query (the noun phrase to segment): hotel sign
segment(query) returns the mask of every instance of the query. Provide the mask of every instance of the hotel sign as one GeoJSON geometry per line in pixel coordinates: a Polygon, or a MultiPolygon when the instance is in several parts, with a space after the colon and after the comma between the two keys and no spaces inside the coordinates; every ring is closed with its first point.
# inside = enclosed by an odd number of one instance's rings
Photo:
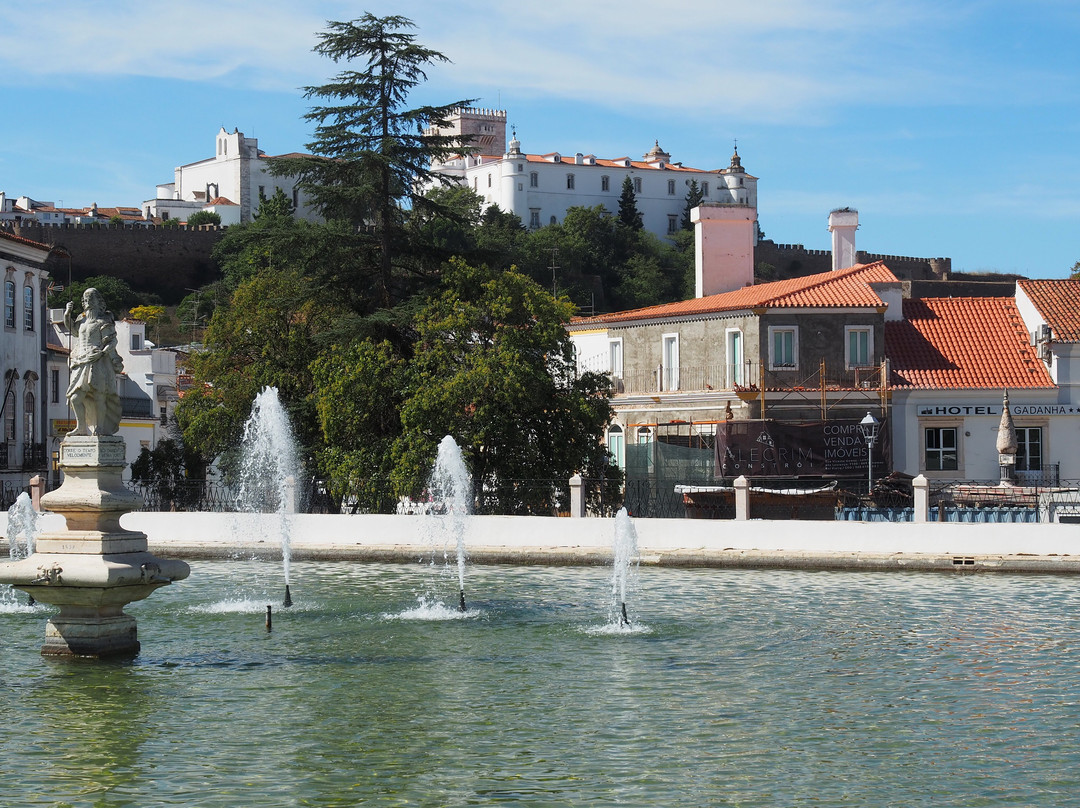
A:
{"type": "MultiPolygon", "coordinates": [[[[944,404],[919,404],[917,408],[918,417],[943,417],[988,416],[1000,417],[1002,411],[1000,404],[984,405],[944,404]]],[[[1013,416],[1039,416],[1080,415],[1080,405],[1060,404],[1010,404],[1010,411],[1013,416]]]]}

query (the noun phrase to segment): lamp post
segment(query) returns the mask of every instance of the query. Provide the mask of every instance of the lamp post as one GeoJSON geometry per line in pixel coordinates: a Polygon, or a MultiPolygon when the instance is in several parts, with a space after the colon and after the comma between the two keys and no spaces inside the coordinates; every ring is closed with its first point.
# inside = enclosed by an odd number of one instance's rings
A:
{"type": "Polygon", "coordinates": [[[868,495],[872,493],[873,465],[872,451],[878,435],[880,425],[878,420],[868,411],[864,419],[859,423],[858,428],[864,439],[867,445],[868,453],[868,495]]]}

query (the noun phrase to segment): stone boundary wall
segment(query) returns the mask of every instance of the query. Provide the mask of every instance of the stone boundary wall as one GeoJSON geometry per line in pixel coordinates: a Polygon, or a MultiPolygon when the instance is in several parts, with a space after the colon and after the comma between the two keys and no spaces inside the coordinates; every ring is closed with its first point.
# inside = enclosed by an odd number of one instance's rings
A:
{"type": "Polygon", "coordinates": [[[8,232],[58,250],[50,255],[47,266],[55,283],[67,284],[70,264],[71,281],[77,282],[96,275],[105,275],[125,280],[135,291],[158,294],[167,305],[177,303],[193,288],[197,288],[218,278],[221,272],[212,258],[212,251],[226,229],[214,226],[172,228],[152,225],[45,224],[35,223],[3,223],[3,228],[8,232]]]}
{"type": "MultiPolygon", "coordinates": [[[[779,244],[763,238],[755,248],[754,264],[767,263],[776,269],[776,279],[787,279],[830,271],[832,267],[832,250],[810,250],[799,244],[779,244]]],[[[857,251],[857,260],[860,264],[883,260],[900,280],[939,280],[948,278],[951,271],[951,258],[924,258],[881,254],[857,251]]]]}

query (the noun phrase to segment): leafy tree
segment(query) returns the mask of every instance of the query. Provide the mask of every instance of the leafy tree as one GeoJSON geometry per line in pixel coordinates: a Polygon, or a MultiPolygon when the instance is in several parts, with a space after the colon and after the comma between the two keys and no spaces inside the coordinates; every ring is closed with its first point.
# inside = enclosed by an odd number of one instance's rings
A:
{"type": "Polygon", "coordinates": [[[1071,272],[1070,278],[1076,280],[1080,280],[1080,261],[1077,261],[1073,266],[1071,272]]]}
{"type": "Polygon", "coordinates": [[[189,216],[186,223],[188,227],[194,227],[208,225],[221,226],[221,215],[214,211],[201,210],[194,213],[189,216]]]}
{"type": "Polygon", "coordinates": [[[447,434],[453,435],[468,458],[476,491],[483,493],[483,508],[506,512],[551,512],[558,489],[577,471],[596,477],[619,478],[600,440],[611,413],[607,398],[608,378],[597,374],[577,374],[570,341],[564,326],[574,309],[568,301],[555,299],[527,277],[514,272],[499,272],[454,261],[444,274],[442,290],[421,312],[416,323],[418,338],[406,395],[401,408],[402,435],[395,445],[394,481],[400,494],[418,495],[426,483],[439,441],[447,434]]]}
{"type": "Polygon", "coordinates": [[[467,99],[440,106],[406,107],[411,92],[427,79],[426,69],[433,64],[450,61],[443,54],[419,45],[409,31],[415,24],[401,16],[376,17],[369,13],[351,22],[329,22],[314,50],[336,63],[359,61],[363,70],[343,69],[326,85],[305,87],[305,97],[326,100],[310,110],[305,119],[317,123],[313,141],[307,145],[313,156],[277,161],[275,173],[299,175],[302,186],[325,218],[345,220],[356,228],[369,224],[374,226],[378,269],[378,301],[388,307],[392,299],[392,271],[397,253],[403,251],[402,231],[406,208],[422,210],[426,204],[419,188],[446,179],[430,170],[431,160],[445,157],[465,144],[462,136],[425,134],[424,127],[444,125],[455,107],[469,105],[467,99]]]}
{"type": "Polygon", "coordinates": [[[639,231],[643,229],[643,218],[636,205],[636,196],[631,178],[626,176],[623,181],[619,201],[618,220],[626,227],[633,231],[639,231]]]}
{"type": "Polygon", "coordinates": [[[110,226],[124,227],[125,222],[123,217],[118,214],[115,214],[109,218],[108,222],[110,226]]]}
{"type": "Polygon", "coordinates": [[[131,319],[137,320],[145,323],[148,337],[154,333],[157,323],[165,319],[166,315],[165,307],[161,305],[140,305],[132,308],[128,314],[131,319]]]}
{"type": "Polygon", "coordinates": [[[128,310],[142,302],[147,302],[151,296],[140,294],[134,291],[126,281],[109,276],[92,276],[83,281],[73,283],[61,292],[52,292],[49,297],[49,306],[62,309],[69,301],[74,301],[76,310],[80,310],[82,297],[86,289],[95,288],[100,292],[109,310],[118,318],[126,317],[128,310]]]}
{"type": "Polygon", "coordinates": [[[294,269],[287,267],[261,271],[239,285],[228,305],[216,309],[205,336],[206,352],[193,354],[188,365],[196,385],[185,394],[176,411],[186,445],[208,460],[235,451],[255,396],[266,386],[275,386],[290,416],[300,444],[310,447],[316,439],[316,420],[310,398],[313,387],[309,365],[316,354],[318,336],[327,330],[340,311],[316,298],[310,287],[312,282],[294,269]]]}
{"type": "Polygon", "coordinates": [[[406,379],[406,364],[389,342],[376,343],[364,340],[346,348],[335,346],[313,362],[314,398],[323,445],[317,458],[319,468],[329,481],[330,495],[337,502],[354,498],[366,511],[391,512],[396,502],[392,485],[392,447],[401,432],[400,414],[406,379]]]}
{"type": "Polygon", "coordinates": [[[694,226],[691,217],[692,210],[700,205],[704,197],[696,179],[691,179],[689,189],[685,201],[684,209],[681,221],[681,228],[686,231],[694,231],[694,226]]]}
{"type": "Polygon", "coordinates": [[[142,487],[155,501],[156,508],[162,510],[185,510],[197,503],[202,493],[205,467],[200,458],[186,451],[182,441],[174,438],[166,438],[158,441],[153,450],[142,448],[139,457],[131,464],[131,481],[142,487]],[[189,480],[188,471],[193,472],[193,477],[189,480]]]}
{"type": "Polygon", "coordinates": [[[161,223],[161,227],[168,229],[178,229],[181,225],[181,221],[176,218],[170,218],[164,219],[161,223]]]}

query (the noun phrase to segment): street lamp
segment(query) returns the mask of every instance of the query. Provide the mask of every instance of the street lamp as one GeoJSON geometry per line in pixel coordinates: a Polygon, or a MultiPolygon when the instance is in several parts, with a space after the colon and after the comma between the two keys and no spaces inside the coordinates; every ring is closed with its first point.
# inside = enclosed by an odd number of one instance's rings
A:
{"type": "Polygon", "coordinates": [[[880,425],[878,420],[868,411],[864,419],[859,423],[858,428],[867,445],[868,453],[868,496],[872,491],[872,485],[873,473],[872,466],[873,462],[872,451],[878,435],[880,425]]]}

